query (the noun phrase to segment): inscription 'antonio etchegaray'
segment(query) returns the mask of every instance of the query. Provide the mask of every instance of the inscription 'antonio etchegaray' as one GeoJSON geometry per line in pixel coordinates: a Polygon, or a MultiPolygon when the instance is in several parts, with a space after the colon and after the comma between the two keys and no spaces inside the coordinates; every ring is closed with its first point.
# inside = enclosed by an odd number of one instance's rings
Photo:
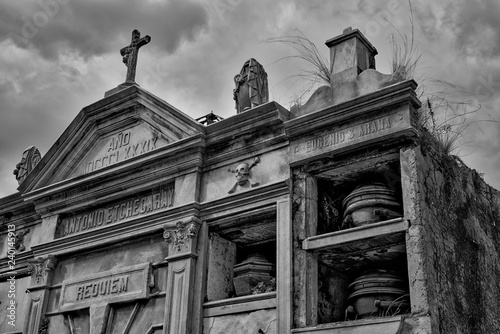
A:
{"type": "Polygon", "coordinates": [[[59,233],[57,234],[61,237],[96,228],[108,224],[114,223],[128,218],[137,216],[173,206],[174,192],[174,184],[162,187],[141,196],[123,201],[118,203],[82,213],[62,218],[58,227],[59,233]]]}

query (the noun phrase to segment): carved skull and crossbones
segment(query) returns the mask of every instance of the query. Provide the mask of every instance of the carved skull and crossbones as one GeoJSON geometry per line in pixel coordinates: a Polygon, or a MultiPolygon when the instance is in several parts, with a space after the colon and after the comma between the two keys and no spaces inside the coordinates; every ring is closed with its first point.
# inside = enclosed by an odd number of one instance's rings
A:
{"type": "Polygon", "coordinates": [[[236,182],[233,186],[228,193],[234,193],[238,187],[238,186],[243,187],[250,185],[250,187],[254,187],[259,185],[259,183],[250,178],[250,170],[261,161],[257,156],[250,165],[247,163],[242,163],[237,166],[235,170],[229,169],[229,171],[236,174],[236,182]]]}

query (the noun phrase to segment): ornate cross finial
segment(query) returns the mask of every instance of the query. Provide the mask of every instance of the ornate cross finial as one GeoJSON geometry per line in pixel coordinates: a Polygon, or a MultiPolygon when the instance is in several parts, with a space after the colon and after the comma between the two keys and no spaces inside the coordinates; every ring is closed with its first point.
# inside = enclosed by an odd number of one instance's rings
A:
{"type": "Polygon", "coordinates": [[[151,37],[148,35],[140,39],[140,33],[136,28],[132,33],[131,44],[121,49],[120,52],[123,57],[123,62],[128,67],[127,71],[126,82],[135,82],[135,77],[137,62],[139,48],[147,44],[151,41],[151,37]]]}

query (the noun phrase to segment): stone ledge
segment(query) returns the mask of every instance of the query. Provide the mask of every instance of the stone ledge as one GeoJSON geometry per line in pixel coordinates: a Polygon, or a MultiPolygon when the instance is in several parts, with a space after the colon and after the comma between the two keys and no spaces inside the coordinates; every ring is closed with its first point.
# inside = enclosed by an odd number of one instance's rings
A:
{"type": "Polygon", "coordinates": [[[203,306],[205,318],[210,317],[254,311],[263,309],[276,308],[276,292],[271,292],[240,297],[204,303],[203,306]]]}
{"type": "Polygon", "coordinates": [[[326,324],[311,327],[296,329],[292,329],[292,333],[317,333],[340,334],[385,334],[396,333],[399,327],[401,320],[401,316],[396,317],[368,319],[336,323],[326,324]]]}

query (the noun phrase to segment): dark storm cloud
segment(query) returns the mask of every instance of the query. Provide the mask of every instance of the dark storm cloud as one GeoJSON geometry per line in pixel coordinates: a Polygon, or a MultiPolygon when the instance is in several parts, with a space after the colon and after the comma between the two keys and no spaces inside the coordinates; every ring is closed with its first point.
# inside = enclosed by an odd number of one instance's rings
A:
{"type": "Polygon", "coordinates": [[[169,53],[173,52],[182,40],[193,40],[206,25],[208,20],[205,7],[195,2],[183,0],[171,0],[164,2],[109,0],[111,1],[89,0],[84,1],[68,0],[45,0],[15,1],[0,0],[0,40],[11,39],[19,46],[26,48],[33,47],[39,50],[45,58],[56,58],[61,47],[68,47],[79,52],[84,57],[98,55],[117,50],[129,43],[132,30],[136,28],[143,34],[151,35],[155,41],[154,46],[169,53]]]}
{"type": "Polygon", "coordinates": [[[455,43],[458,49],[462,50],[465,54],[474,56],[477,55],[486,58],[500,56],[500,2],[497,0],[482,0],[468,1],[458,2],[454,1],[450,2],[446,8],[447,15],[444,20],[454,32],[456,36],[455,43]]]}

